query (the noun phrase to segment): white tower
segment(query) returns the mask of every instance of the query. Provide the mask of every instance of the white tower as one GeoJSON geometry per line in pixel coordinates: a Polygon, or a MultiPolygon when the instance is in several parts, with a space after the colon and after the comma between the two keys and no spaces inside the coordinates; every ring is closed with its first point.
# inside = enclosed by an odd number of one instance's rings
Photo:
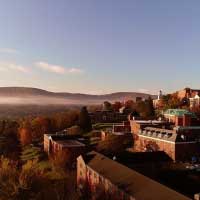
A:
{"type": "Polygon", "coordinates": [[[160,90],[158,94],[158,100],[160,100],[162,98],[163,94],[162,95],[162,90],[160,90]]]}

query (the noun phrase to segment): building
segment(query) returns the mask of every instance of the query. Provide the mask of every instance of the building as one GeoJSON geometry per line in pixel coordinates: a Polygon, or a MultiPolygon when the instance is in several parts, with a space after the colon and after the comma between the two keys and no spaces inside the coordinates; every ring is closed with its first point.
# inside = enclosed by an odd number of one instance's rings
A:
{"type": "Polygon", "coordinates": [[[92,123],[111,123],[122,122],[127,120],[128,116],[127,114],[119,113],[121,112],[107,111],[102,111],[101,110],[91,113],[89,113],[92,123]]]}
{"type": "Polygon", "coordinates": [[[64,134],[44,134],[44,151],[47,152],[48,155],[54,155],[57,153],[61,152],[69,154],[70,158],[72,161],[72,162],[76,161],[76,158],[80,155],[85,153],[86,145],[78,141],[76,137],[68,136],[64,134]]]}
{"type": "Polygon", "coordinates": [[[185,88],[185,89],[178,91],[177,94],[178,98],[182,100],[185,99],[189,102],[190,108],[199,108],[200,104],[200,90],[198,89],[185,88]]]}
{"type": "Polygon", "coordinates": [[[122,123],[116,123],[118,124],[114,123],[112,127],[113,128],[107,128],[106,130],[102,130],[101,133],[101,140],[103,141],[109,137],[109,136],[113,135],[121,137],[122,139],[125,138],[131,138],[132,140],[131,129],[130,123],[131,122],[127,121],[122,123]]]}
{"type": "Polygon", "coordinates": [[[140,131],[139,130],[146,128],[145,127],[165,128],[169,128],[171,125],[171,123],[165,121],[155,120],[132,120],[131,118],[130,122],[131,130],[132,133],[136,134],[140,131]]]}
{"type": "Polygon", "coordinates": [[[200,92],[193,97],[189,98],[190,106],[191,110],[193,108],[199,108],[200,106],[200,92]]]}
{"type": "Polygon", "coordinates": [[[155,99],[153,100],[153,104],[154,108],[158,108],[161,104],[161,102],[163,94],[161,90],[160,90],[158,94],[157,99],[155,99]]]}
{"type": "Polygon", "coordinates": [[[85,189],[84,184],[88,184],[90,190],[93,195],[100,184],[103,188],[104,194],[110,194],[112,200],[189,200],[189,198],[161,184],[121,164],[115,161],[108,158],[103,155],[93,151],[85,156],[79,156],[77,159],[77,185],[80,190],[85,189]]]}
{"type": "Polygon", "coordinates": [[[124,121],[123,123],[119,124],[113,124],[113,131],[112,129],[113,133],[120,132],[130,133],[131,132],[131,128],[130,123],[129,121],[124,121]]]}
{"type": "Polygon", "coordinates": [[[195,95],[200,93],[200,90],[198,89],[184,88],[183,90],[177,91],[177,95],[179,99],[184,99],[184,98],[188,99],[194,97],[195,95]]]}
{"type": "Polygon", "coordinates": [[[145,128],[140,130],[135,136],[135,142],[134,147],[136,151],[148,152],[157,151],[163,151],[173,160],[190,160],[194,156],[200,156],[200,127],[175,127],[173,130],[156,128],[148,127],[145,128]]]}
{"type": "Polygon", "coordinates": [[[187,111],[189,110],[181,109],[169,109],[164,112],[164,118],[169,122],[176,124],[178,126],[182,125],[183,126],[188,126],[197,124],[198,122],[196,115],[192,112],[187,111]]]}

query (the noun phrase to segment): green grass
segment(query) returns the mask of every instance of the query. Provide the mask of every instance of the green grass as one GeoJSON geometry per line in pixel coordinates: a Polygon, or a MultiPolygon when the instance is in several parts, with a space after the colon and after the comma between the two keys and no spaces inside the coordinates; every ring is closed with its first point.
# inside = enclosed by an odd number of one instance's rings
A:
{"type": "Polygon", "coordinates": [[[43,160],[44,161],[40,161],[38,164],[38,168],[41,170],[45,170],[46,171],[51,170],[51,165],[49,161],[47,160],[43,160]]]}
{"type": "Polygon", "coordinates": [[[41,157],[42,153],[40,149],[41,148],[31,146],[31,145],[24,147],[23,149],[20,157],[22,161],[26,161],[34,159],[39,159],[41,157]]]}
{"type": "Polygon", "coordinates": [[[113,127],[113,123],[98,123],[93,125],[93,129],[98,130],[103,130],[107,128],[112,128],[113,127]]]}

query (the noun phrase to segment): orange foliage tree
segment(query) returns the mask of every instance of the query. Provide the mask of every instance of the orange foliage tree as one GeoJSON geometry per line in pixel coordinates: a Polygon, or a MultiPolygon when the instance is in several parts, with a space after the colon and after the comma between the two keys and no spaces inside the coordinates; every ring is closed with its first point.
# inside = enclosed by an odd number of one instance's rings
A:
{"type": "Polygon", "coordinates": [[[21,143],[23,146],[28,145],[32,143],[32,132],[30,123],[27,121],[26,122],[25,121],[19,129],[19,139],[21,143]]]}

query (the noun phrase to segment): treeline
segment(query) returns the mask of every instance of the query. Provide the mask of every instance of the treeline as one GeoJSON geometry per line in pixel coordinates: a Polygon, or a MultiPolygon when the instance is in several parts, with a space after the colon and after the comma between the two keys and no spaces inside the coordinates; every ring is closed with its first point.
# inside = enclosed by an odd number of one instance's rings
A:
{"type": "MultiPolygon", "coordinates": [[[[97,106],[97,109],[105,110],[117,112],[121,112],[128,115],[129,114],[132,112],[134,112],[138,114],[140,116],[144,118],[150,118],[155,116],[155,110],[153,105],[153,101],[151,97],[147,98],[149,99],[136,101],[130,100],[128,100],[124,102],[120,102],[118,101],[113,103],[106,101],[105,101],[101,107],[97,106]]],[[[93,111],[96,109],[92,108],[93,111]]]]}
{"type": "Polygon", "coordinates": [[[79,124],[79,117],[80,111],[77,109],[72,109],[74,110],[69,110],[65,112],[53,114],[49,116],[47,116],[29,117],[14,121],[12,120],[4,120],[0,121],[0,154],[4,155],[5,156],[17,159],[17,155],[19,154],[21,146],[23,146],[34,142],[38,144],[43,142],[43,135],[46,133],[54,133],[68,128],[75,125],[79,124]]]}
{"type": "Polygon", "coordinates": [[[158,109],[162,110],[171,109],[175,109],[180,108],[189,109],[189,100],[186,98],[181,99],[179,98],[177,93],[173,93],[175,94],[171,94],[163,95],[159,103],[158,108],[158,109]]]}
{"type": "Polygon", "coordinates": [[[19,118],[28,117],[26,116],[33,117],[42,116],[51,115],[55,113],[67,112],[68,110],[75,109],[80,109],[81,106],[77,105],[36,105],[27,104],[23,105],[5,104],[0,104],[0,119],[7,119],[18,120],[19,118]]]}

